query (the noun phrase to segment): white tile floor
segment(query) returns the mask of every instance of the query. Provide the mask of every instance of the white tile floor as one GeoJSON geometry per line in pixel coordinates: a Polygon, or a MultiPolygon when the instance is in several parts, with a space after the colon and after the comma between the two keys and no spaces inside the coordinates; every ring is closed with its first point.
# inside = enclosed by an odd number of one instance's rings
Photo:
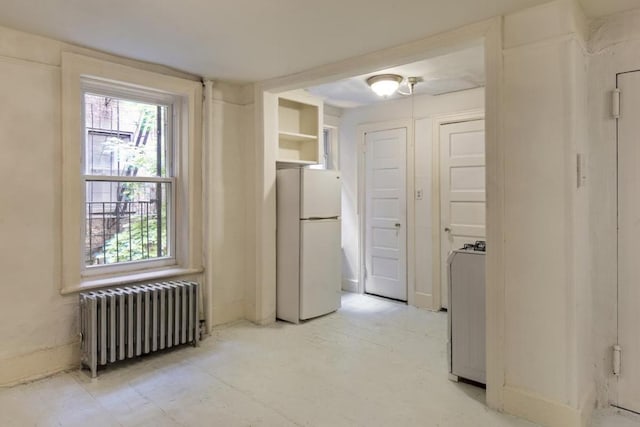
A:
{"type": "MultiPolygon", "coordinates": [[[[213,426],[445,426],[466,427],[534,426],[533,424],[487,409],[483,403],[484,391],[475,387],[448,381],[445,357],[446,314],[432,313],[385,300],[347,293],[343,299],[343,308],[337,313],[299,325],[279,323],[269,327],[260,327],[244,322],[219,329],[198,348],[187,348],[146,358],[141,361],[114,366],[100,373],[98,380],[92,380],[83,372],[71,372],[33,383],[8,389],[0,389],[0,426],[213,426]]],[[[640,425],[627,415],[607,411],[596,414],[595,425],[599,427],[628,427],[640,425]]]]}

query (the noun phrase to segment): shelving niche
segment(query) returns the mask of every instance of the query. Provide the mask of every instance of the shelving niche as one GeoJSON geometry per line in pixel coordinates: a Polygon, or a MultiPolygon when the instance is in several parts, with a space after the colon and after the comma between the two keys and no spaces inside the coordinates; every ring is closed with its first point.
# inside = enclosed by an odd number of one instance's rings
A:
{"type": "Polygon", "coordinates": [[[320,156],[320,137],[322,133],[322,102],[314,97],[293,94],[278,96],[278,163],[284,163],[292,165],[303,165],[318,164],[320,156]]]}

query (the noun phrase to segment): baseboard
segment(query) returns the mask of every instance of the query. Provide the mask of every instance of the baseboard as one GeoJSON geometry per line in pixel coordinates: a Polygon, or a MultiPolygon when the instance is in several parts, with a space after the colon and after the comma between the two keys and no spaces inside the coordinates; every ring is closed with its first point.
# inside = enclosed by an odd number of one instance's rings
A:
{"type": "Polygon", "coordinates": [[[430,310],[434,310],[433,303],[433,296],[434,295],[420,292],[415,292],[414,297],[414,302],[416,307],[422,308],[430,310]]]}
{"type": "Polygon", "coordinates": [[[584,420],[580,410],[561,403],[544,398],[534,393],[521,389],[515,387],[505,386],[503,390],[503,395],[504,411],[510,414],[521,417],[528,420],[546,427],[583,427],[589,424],[583,424],[584,420]]]}
{"type": "Polygon", "coordinates": [[[358,288],[358,282],[357,280],[349,279],[343,279],[342,282],[342,290],[348,292],[352,292],[356,293],[359,291],[358,288]]]}
{"type": "Polygon", "coordinates": [[[56,347],[44,349],[0,361],[0,387],[6,387],[38,379],[66,370],[80,367],[80,346],[79,342],[73,342],[68,344],[56,347]]]}
{"type": "Polygon", "coordinates": [[[214,304],[212,311],[212,320],[210,330],[217,326],[237,321],[245,318],[244,308],[244,300],[240,300],[218,305],[214,304]]]}

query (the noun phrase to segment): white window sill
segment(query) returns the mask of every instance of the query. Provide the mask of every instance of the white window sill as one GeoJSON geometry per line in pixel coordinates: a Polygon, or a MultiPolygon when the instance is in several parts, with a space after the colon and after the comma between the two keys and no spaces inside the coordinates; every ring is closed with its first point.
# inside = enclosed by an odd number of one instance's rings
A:
{"type": "Polygon", "coordinates": [[[120,285],[127,285],[140,282],[150,281],[175,277],[202,273],[205,269],[201,268],[183,268],[173,267],[148,271],[93,279],[82,280],[79,285],[75,286],[65,287],[61,289],[61,294],[63,295],[86,291],[96,289],[120,285]]]}

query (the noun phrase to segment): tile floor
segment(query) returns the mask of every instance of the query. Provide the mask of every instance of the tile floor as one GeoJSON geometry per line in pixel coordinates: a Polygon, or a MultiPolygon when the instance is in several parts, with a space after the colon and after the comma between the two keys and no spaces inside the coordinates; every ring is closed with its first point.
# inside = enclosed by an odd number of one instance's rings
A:
{"type": "MultiPolygon", "coordinates": [[[[468,427],[534,426],[528,422],[487,409],[484,404],[484,390],[472,386],[448,381],[445,357],[446,314],[420,310],[397,303],[367,296],[344,294],[342,309],[337,313],[298,325],[282,323],[260,328],[245,321],[218,329],[197,348],[190,347],[149,357],[139,361],[113,366],[92,381],[83,370],[65,373],[40,381],[7,389],[0,389],[0,426],[375,426],[439,426],[468,427]]],[[[595,425],[599,427],[625,427],[640,426],[639,422],[628,415],[609,410],[595,414],[595,425]]]]}
{"type": "Polygon", "coordinates": [[[601,410],[595,413],[592,422],[592,427],[636,427],[640,426],[640,416],[636,414],[614,408],[610,408],[605,410],[601,410]]]}

